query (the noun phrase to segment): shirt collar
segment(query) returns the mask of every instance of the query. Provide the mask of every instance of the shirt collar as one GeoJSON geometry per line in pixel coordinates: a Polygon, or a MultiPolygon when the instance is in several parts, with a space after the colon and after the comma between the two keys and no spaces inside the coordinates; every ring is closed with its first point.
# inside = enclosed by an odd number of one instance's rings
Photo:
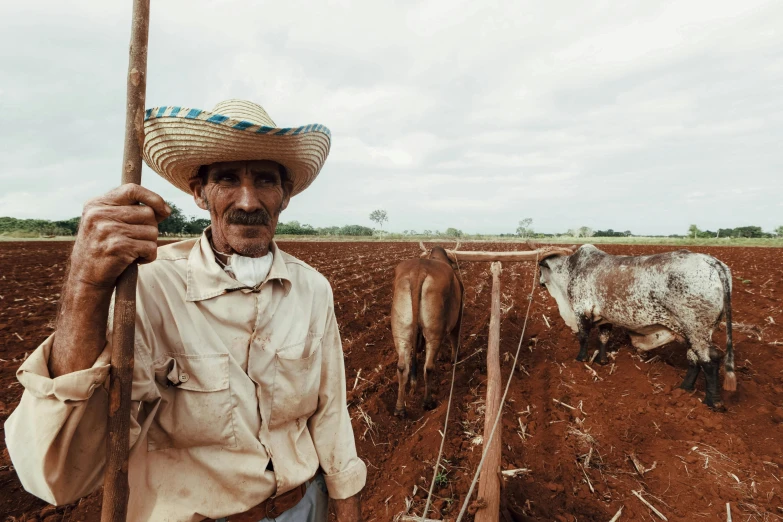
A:
{"type": "MultiPolygon", "coordinates": [[[[210,243],[211,231],[209,226],[192,248],[187,260],[187,282],[186,301],[191,302],[205,300],[236,290],[251,289],[228,275],[215,259],[215,254],[210,243]]],[[[266,278],[257,288],[276,282],[282,285],[285,295],[289,294],[292,284],[283,255],[273,240],[270,245],[270,250],[273,254],[273,261],[269,273],[266,278]]]]}

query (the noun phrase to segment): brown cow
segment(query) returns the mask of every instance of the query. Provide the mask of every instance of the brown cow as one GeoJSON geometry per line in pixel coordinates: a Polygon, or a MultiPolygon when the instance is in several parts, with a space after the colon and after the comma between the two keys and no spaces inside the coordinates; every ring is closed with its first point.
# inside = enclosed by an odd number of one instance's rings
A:
{"type": "Polygon", "coordinates": [[[433,247],[427,259],[412,259],[401,262],[395,270],[394,292],[391,315],[391,326],[398,358],[398,372],[399,387],[395,415],[404,417],[405,411],[404,395],[407,382],[411,382],[411,392],[415,389],[417,380],[416,359],[422,345],[426,345],[424,370],[425,392],[423,404],[425,409],[432,409],[435,405],[429,385],[429,375],[434,369],[434,362],[443,341],[448,338],[451,344],[453,359],[457,347],[461,317],[463,288],[444,249],[440,247],[433,247]]]}

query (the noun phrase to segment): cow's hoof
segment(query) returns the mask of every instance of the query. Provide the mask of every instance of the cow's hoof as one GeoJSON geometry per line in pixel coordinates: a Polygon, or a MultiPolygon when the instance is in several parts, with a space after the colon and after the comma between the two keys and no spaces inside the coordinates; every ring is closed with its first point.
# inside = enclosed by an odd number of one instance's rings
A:
{"type": "Polygon", "coordinates": [[[400,418],[405,418],[406,416],[406,412],[405,408],[396,408],[394,412],[394,416],[400,418]]]}
{"type": "Polygon", "coordinates": [[[423,402],[423,408],[426,410],[434,410],[437,405],[436,401],[433,399],[425,399],[423,402]]]}
{"type": "Polygon", "coordinates": [[[588,358],[586,354],[584,355],[580,354],[574,359],[579,362],[584,362],[588,360],[588,358]]]}
{"type": "MultiPolygon", "coordinates": [[[[690,385],[684,382],[678,387],[681,389],[688,392],[692,392],[695,388],[695,384],[690,384],[690,385]]],[[[705,405],[706,403],[706,398],[705,400],[705,405]]]]}
{"type": "Polygon", "coordinates": [[[598,364],[604,366],[608,364],[609,362],[607,357],[605,357],[602,359],[599,357],[596,361],[598,364]]]}

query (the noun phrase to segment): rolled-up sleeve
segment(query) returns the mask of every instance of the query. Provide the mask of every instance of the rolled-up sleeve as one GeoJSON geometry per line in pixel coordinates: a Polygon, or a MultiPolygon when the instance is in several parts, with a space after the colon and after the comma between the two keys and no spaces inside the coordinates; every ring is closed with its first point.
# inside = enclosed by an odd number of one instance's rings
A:
{"type": "MultiPolygon", "coordinates": [[[[53,334],[38,347],[17,371],[17,377],[24,389],[20,403],[5,423],[5,434],[8,451],[20,481],[27,491],[52,504],[60,505],[72,502],[96,489],[101,484],[105,460],[108,404],[107,380],[109,375],[111,351],[108,343],[92,367],[53,378],[49,374],[48,364],[54,340],[53,334]]],[[[149,371],[145,358],[137,358],[134,373],[134,399],[145,394],[147,387],[142,386],[149,371]]],[[[130,437],[132,446],[139,437],[140,427],[136,419],[137,408],[133,408],[130,437]]]]}
{"type": "Polygon", "coordinates": [[[73,501],[95,489],[100,484],[102,467],[105,456],[105,446],[107,395],[104,385],[109,374],[110,352],[106,348],[91,368],[52,378],[49,373],[48,362],[55,336],[50,336],[22,365],[17,372],[17,378],[25,389],[19,405],[5,423],[6,443],[10,456],[20,480],[26,490],[52,504],[61,504],[73,501]]]}
{"type": "Polygon", "coordinates": [[[308,425],[318,456],[330,497],[336,499],[344,499],[359,493],[365,485],[367,473],[366,465],[357,455],[353,431],[346,401],[346,391],[344,359],[339,332],[332,304],[331,290],[329,296],[330,307],[327,313],[327,319],[322,340],[322,358],[321,381],[319,393],[319,405],[316,412],[309,420],[308,425]]]}

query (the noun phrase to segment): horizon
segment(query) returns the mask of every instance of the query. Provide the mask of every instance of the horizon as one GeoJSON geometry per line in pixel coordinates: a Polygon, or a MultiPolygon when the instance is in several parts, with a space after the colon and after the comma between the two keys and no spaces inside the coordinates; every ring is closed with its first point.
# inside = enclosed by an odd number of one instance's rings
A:
{"type": "MultiPolygon", "coordinates": [[[[440,232],[440,236],[446,236],[445,230],[457,227],[446,227],[442,230],[425,226],[418,229],[410,229],[394,230],[386,228],[377,228],[368,217],[367,221],[371,224],[355,223],[335,223],[318,226],[296,220],[285,220],[282,212],[277,226],[298,222],[302,227],[311,226],[316,229],[323,229],[335,227],[360,226],[370,228],[376,231],[381,231],[386,234],[398,235],[437,236],[436,232],[440,232]],[[423,231],[430,231],[432,234],[424,234],[423,231]],[[405,234],[410,231],[414,231],[416,233],[405,234]]],[[[567,230],[551,231],[537,230],[534,221],[531,226],[531,238],[538,234],[542,235],[587,238],[595,236],[568,236],[570,232],[585,226],[592,232],[623,232],[630,231],[626,228],[616,228],[610,227],[602,229],[591,227],[587,225],[581,225],[577,227],[571,227],[567,230]]],[[[473,232],[468,230],[458,229],[461,233],[471,236],[487,236],[516,235],[515,229],[507,231],[489,232],[473,232]]],[[[674,235],[688,237],[689,231],[685,228],[684,232],[664,234],[665,233],[638,234],[630,230],[632,237],[642,238],[647,237],[669,237],[674,235]]],[[[742,224],[735,226],[721,227],[720,230],[731,230],[749,227],[755,227],[760,225],[746,224],[742,224]]],[[[184,217],[190,220],[203,219],[203,216],[189,215],[183,213],[184,217]]],[[[46,220],[51,222],[64,221],[80,218],[80,216],[73,216],[64,219],[46,220]]],[[[0,220],[8,218],[21,220],[28,219],[40,219],[38,218],[20,218],[13,216],[0,216],[0,220]]],[[[765,234],[776,234],[776,230],[760,227],[765,234]]],[[[709,232],[716,234],[718,230],[703,229],[699,227],[699,233],[709,232]]]]}

